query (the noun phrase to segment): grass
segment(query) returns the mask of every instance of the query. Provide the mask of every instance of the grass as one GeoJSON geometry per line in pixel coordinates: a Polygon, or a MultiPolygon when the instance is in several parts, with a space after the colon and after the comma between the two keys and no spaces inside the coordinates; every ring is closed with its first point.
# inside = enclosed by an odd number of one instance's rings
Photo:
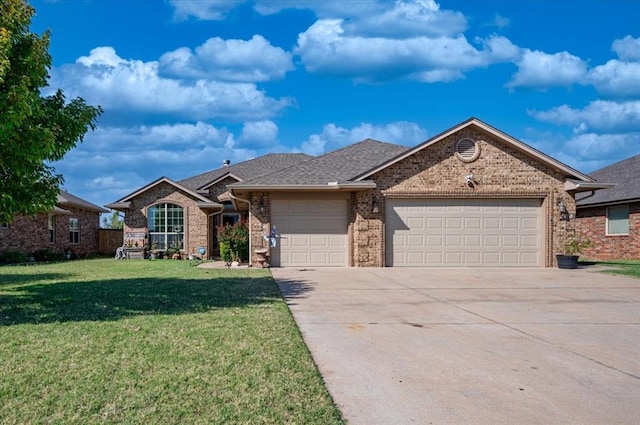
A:
{"type": "Polygon", "coordinates": [[[340,414],[330,398],[288,309],[267,270],[233,269],[203,269],[192,267],[185,261],[118,261],[103,259],[30,266],[2,267],[0,273],[0,415],[2,424],[93,424],[98,423],[161,424],[270,423],[328,424],[343,423],[340,414]]]}
{"type": "Polygon", "coordinates": [[[612,267],[612,269],[604,270],[603,269],[603,273],[607,273],[612,274],[628,276],[638,278],[640,278],[640,260],[612,260],[610,261],[589,261],[590,264],[602,265],[603,266],[612,267]]]}

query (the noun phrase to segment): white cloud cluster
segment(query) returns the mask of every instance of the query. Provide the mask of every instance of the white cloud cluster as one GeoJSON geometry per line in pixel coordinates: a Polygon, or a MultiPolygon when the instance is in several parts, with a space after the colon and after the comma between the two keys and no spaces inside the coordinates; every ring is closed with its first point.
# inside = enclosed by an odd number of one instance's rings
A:
{"type": "Polygon", "coordinates": [[[298,36],[298,42],[295,51],[300,57],[307,71],[317,73],[339,75],[359,81],[369,82],[397,78],[406,78],[426,82],[450,81],[464,77],[463,72],[474,68],[486,66],[494,62],[503,60],[514,54],[513,45],[502,37],[494,37],[483,42],[486,48],[480,50],[471,45],[463,35],[442,35],[434,37],[420,36],[402,39],[389,37],[366,37],[359,35],[348,35],[344,26],[344,21],[336,19],[323,19],[316,22],[309,28],[298,36]]]}
{"type": "Polygon", "coordinates": [[[640,132],[640,100],[622,102],[618,102],[602,100],[597,100],[592,102],[583,109],[576,109],[572,108],[566,104],[546,111],[529,111],[530,115],[539,120],[552,123],[559,125],[572,125],[575,133],[598,132],[620,133],[623,132],[640,132]]]}
{"type": "Polygon", "coordinates": [[[160,57],[159,64],[160,75],[179,78],[211,79],[215,80],[239,82],[259,82],[282,79],[287,71],[294,69],[291,54],[278,47],[272,46],[263,36],[255,35],[248,41],[234,39],[226,40],[216,37],[209,39],[193,51],[186,46],[164,54],[160,57]]]}
{"type": "Polygon", "coordinates": [[[376,125],[368,123],[363,123],[350,129],[338,126],[333,123],[328,124],[324,126],[321,134],[314,134],[309,137],[308,140],[302,143],[300,150],[305,153],[313,155],[317,155],[356,142],[369,138],[386,142],[404,145],[412,145],[417,143],[426,139],[427,131],[415,123],[402,121],[399,122],[394,122],[383,125],[376,125]]]}
{"type": "Polygon", "coordinates": [[[516,62],[518,70],[507,84],[509,88],[519,87],[542,88],[546,88],[556,86],[569,86],[584,79],[587,74],[587,64],[578,57],[565,52],[550,54],[539,51],[532,51],[528,49],[524,49],[522,55],[516,62]]]}
{"type": "Polygon", "coordinates": [[[99,47],[92,50],[89,55],[80,58],[75,62],[52,71],[51,87],[61,87],[71,97],[79,96],[85,98],[89,103],[102,105],[105,109],[115,111],[134,111],[141,113],[174,114],[192,119],[223,118],[236,120],[269,118],[291,104],[291,99],[275,99],[269,97],[253,83],[237,83],[202,79],[189,81],[160,77],[158,62],[145,62],[138,60],[127,60],[120,58],[112,47],[99,47]]]}
{"type": "Polygon", "coordinates": [[[177,20],[184,20],[191,17],[202,20],[220,20],[225,18],[229,12],[240,4],[245,2],[245,0],[169,0],[169,2],[174,8],[174,18],[177,20]]]}
{"type": "Polygon", "coordinates": [[[267,120],[251,122],[245,122],[242,129],[242,132],[238,140],[240,146],[245,146],[255,148],[267,148],[276,145],[278,133],[278,127],[273,121],[267,120]]]}

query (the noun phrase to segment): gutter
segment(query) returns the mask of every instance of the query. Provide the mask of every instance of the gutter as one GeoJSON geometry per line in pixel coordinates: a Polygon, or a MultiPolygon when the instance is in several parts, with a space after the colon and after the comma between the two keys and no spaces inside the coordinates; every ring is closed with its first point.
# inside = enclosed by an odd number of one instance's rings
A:
{"type": "Polygon", "coordinates": [[[570,179],[566,179],[564,185],[564,189],[567,191],[573,191],[577,193],[581,192],[592,191],[603,189],[608,189],[617,185],[614,183],[607,183],[591,182],[581,181],[570,179]]]}
{"type": "Polygon", "coordinates": [[[293,191],[316,190],[328,191],[357,189],[358,190],[364,190],[376,188],[375,182],[371,181],[367,182],[360,182],[346,183],[330,182],[324,185],[322,184],[316,184],[302,185],[298,184],[266,185],[256,185],[235,183],[229,186],[229,192],[234,199],[235,199],[232,193],[233,190],[245,190],[268,191],[276,191],[281,190],[293,191]]]}

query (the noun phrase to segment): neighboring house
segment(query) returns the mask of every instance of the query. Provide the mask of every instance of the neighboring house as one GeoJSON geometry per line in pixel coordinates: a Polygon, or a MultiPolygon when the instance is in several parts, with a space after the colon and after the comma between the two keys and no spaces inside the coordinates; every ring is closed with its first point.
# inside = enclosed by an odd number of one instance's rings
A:
{"type": "Polygon", "coordinates": [[[638,181],[640,177],[640,154],[591,173],[590,177],[602,182],[615,183],[613,187],[592,193],[586,193],[577,195],[577,232],[583,238],[592,241],[592,246],[584,251],[583,255],[588,258],[600,260],[621,259],[640,259],[640,185],[638,181]]]}
{"type": "Polygon", "coordinates": [[[238,164],[227,166],[178,182],[163,177],[107,206],[125,212],[125,232],[139,232],[159,247],[175,246],[194,254],[201,245],[209,255],[216,255],[216,226],[246,218],[250,229],[253,265],[257,263],[256,249],[270,246],[267,237],[275,227],[277,244],[270,249],[272,266],[336,266],[552,266],[563,241],[574,232],[574,222],[565,211],[575,212],[574,194],[579,191],[596,189],[600,186],[591,178],[476,119],[472,118],[412,148],[371,140],[366,140],[317,157],[296,154],[268,155],[238,164]]]}
{"type": "Polygon", "coordinates": [[[48,249],[62,254],[68,248],[80,257],[97,252],[97,246],[98,230],[100,226],[100,214],[109,211],[64,191],[59,192],[55,209],[47,213],[41,213],[34,216],[16,216],[11,224],[0,224],[0,252],[14,250],[29,254],[41,249],[48,249]]]}

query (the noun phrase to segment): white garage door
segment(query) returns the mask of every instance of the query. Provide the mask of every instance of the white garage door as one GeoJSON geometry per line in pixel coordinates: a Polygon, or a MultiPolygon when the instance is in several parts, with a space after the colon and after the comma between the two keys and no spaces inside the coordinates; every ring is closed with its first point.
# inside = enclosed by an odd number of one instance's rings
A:
{"type": "Polygon", "coordinates": [[[272,220],[277,232],[282,237],[278,239],[278,246],[272,250],[272,265],[277,266],[346,266],[348,249],[347,226],[347,200],[273,200],[272,205],[272,220]]]}
{"type": "Polygon", "coordinates": [[[389,199],[386,205],[386,265],[391,266],[538,266],[542,264],[541,199],[389,199]]]}

